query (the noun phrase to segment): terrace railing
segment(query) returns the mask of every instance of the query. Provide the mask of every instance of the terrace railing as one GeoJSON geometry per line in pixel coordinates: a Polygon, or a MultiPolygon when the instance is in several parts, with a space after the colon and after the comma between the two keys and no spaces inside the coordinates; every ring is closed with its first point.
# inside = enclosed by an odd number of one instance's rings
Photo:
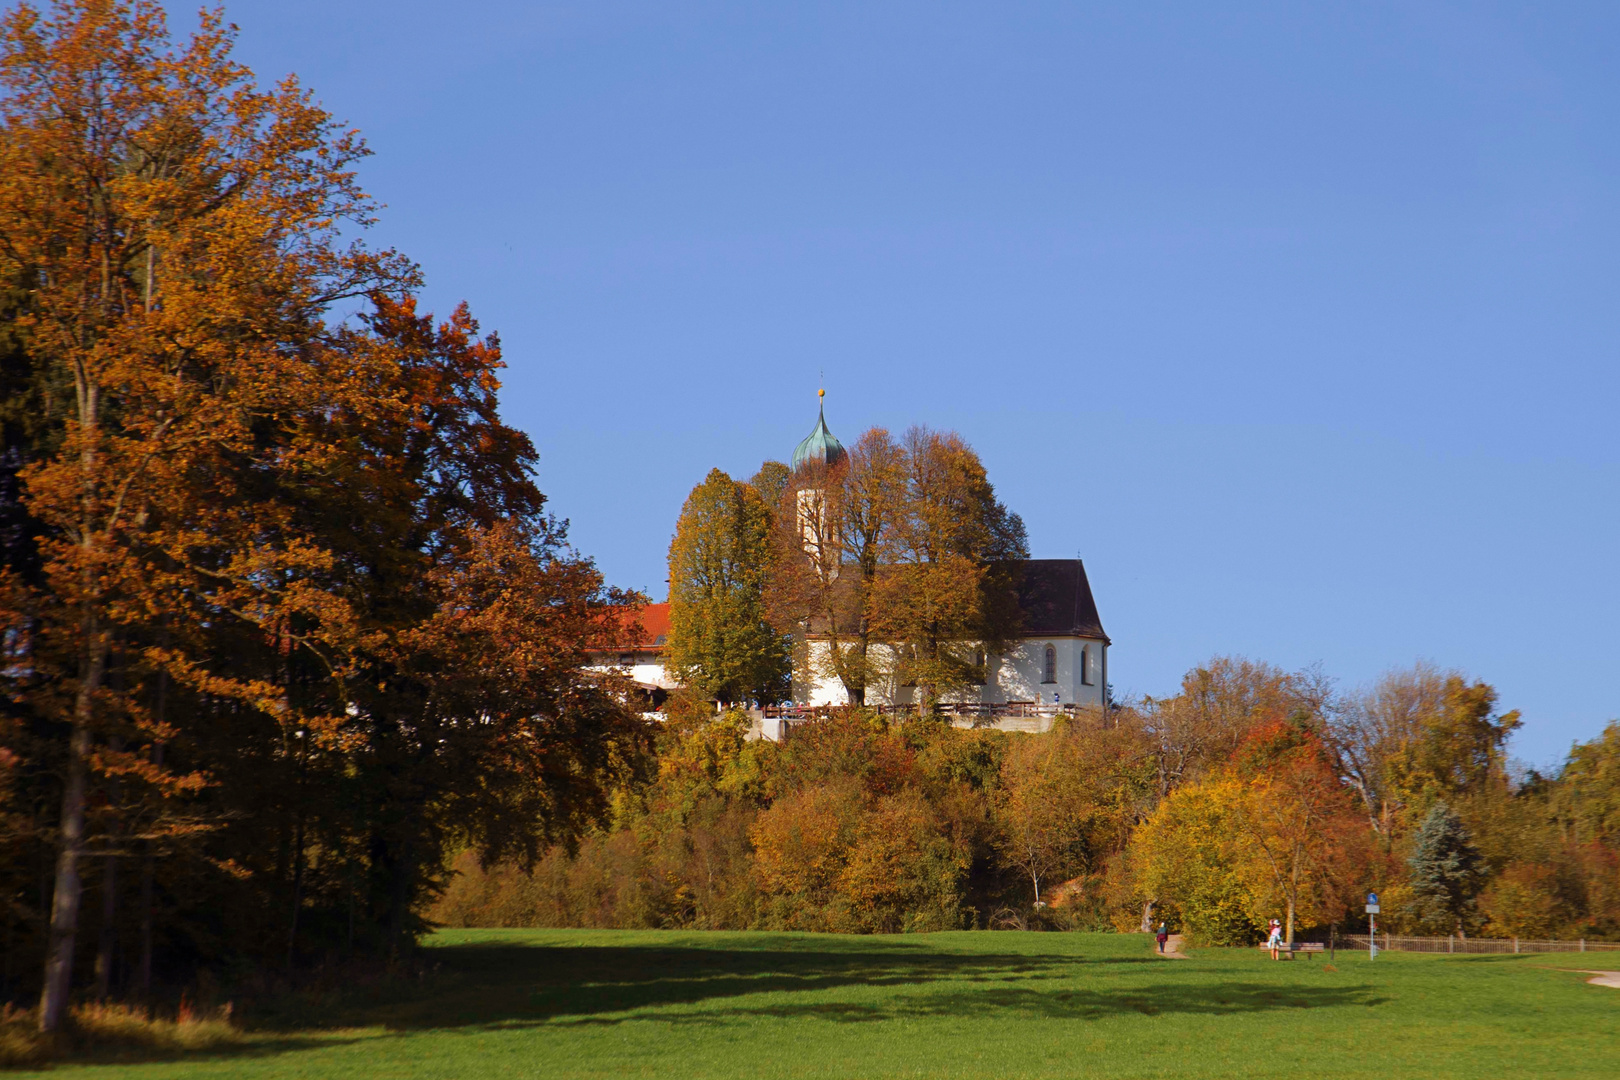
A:
{"type": "MultiPolygon", "coordinates": [[[[1051,704],[1032,702],[1009,702],[1005,703],[940,703],[935,707],[941,715],[958,719],[992,721],[1002,718],[1049,718],[1062,715],[1075,716],[1092,708],[1068,704],[1051,704]]],[[[771,705],[760,709],[762,717],[795,720],[821,719],[850,710],[851,706],[771,705]]],[[[920,710],[918,705],[879,705],[866,707],[881,715],[916,716],[920,710]]]]}

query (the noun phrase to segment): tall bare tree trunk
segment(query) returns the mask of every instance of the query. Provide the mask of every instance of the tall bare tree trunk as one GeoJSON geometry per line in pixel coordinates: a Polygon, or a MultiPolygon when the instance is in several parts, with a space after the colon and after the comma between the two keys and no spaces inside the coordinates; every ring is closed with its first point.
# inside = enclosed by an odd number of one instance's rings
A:
{"type": "Polygon", "coordinates": [[[44,1033],[56,1032],[65,1013],[70,989],[82,889],[79,864],[84,844],[87,774],[94,703],[105,674],[106,655],[94,616],[87,614],[83,623],[86,645],[83,671],[75,705],[59,835],[59,843],[39,1026],[44,1033]]]}

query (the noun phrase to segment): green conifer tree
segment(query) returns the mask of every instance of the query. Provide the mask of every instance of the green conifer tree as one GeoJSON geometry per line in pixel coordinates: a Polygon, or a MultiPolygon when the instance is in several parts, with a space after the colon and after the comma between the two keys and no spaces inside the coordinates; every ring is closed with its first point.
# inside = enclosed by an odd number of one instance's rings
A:
{"type": "Polygon", "coordinates": [[[1414,896],[1413,913],[1419,929],[1437,933],[1448,933],[1459,926],[1467,927],[1474,913],[1476,897],[1483,885],[1484,861],[1461,818],[1445,803],[1437,802],[1428,812],[1414,837],[1413,850],[1408,859],[1414,896]]]}

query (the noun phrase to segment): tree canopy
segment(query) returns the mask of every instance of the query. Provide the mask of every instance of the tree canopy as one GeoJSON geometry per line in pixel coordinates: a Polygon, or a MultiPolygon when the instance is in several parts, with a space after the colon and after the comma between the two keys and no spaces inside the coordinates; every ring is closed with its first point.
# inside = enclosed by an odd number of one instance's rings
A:
{"type": "Polygon", "coordinates": [[[683,506],[669,551],[670,627],[665,654],[666,668],[687,687],[709,698],[727,703],[750,700],[773,702],[786,695],[791,669],[788,640],[766,622],[764,589],[769,557],[770,511],[758,492],[715,468],[691,493],[683,506]]]}
{"type": "Polygon", "coordinates": [[[440,324],[415,309],[416,267],[397,254],[343,238],[373,223],[373,205],[356,180],[365,147],[291,78],[266,91],[231,56],[234,30],[209,11],[190,41],[173,43],[157,3],[66,0],[47,12],[19,4],[0,20],[0,340],[7,566],[0,587],[8,650],[0,762],[9,940],[44,961],[42,1027],[59,1027],[73,978],[93,944],[98,986],[149,986],[154,974],[237,955],[292,961],[330,949],[400,952],[422,927],[419,905],[441,886],[447,845],[467,845],[491,857],[533,857],[551,842],[571,839],[605,809],[605,783],[625,770],[641,733],[604,680],[584,673],[588,648],[629,597],[610,590],[544,510],[529,440],[498,417],[500,348],[462,305],[440,324]],[[95,941],[83,935],[87,881],[100,898],[95,941]],[[30,887],[41,859],[51,863],[49,904],[30,887]],[[347,323],[330,318],[338,302],[359,309],[347,323]]]}

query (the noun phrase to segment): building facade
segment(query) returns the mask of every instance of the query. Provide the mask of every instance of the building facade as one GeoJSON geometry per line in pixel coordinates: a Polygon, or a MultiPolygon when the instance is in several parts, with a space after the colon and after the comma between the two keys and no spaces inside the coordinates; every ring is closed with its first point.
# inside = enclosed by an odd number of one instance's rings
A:
{"type": "MultiPolygon", "coordinates": [[[[1024,560],[1018,601],[1023,618],[1021,632],[999,656],[982,655],[986,681],[980,686],[941,696],[946,704],[1002,706],[1055,706],[1102,707],[1106,697],[1108,636],[1104,633],[1082,560],[1031,560],[1024,560]]],[[[828,645],[811,635],[797,653],[793,686],[795,703],[810,706],[844,705],[849,703],[848,693],[838,678],[825,674],[828,645]]],[[[866,688],[867,705],[904,706],[916,703],[916,690],[890,681],[866,688]]],[[[878,668],[893,666],[881,663],[885,646],[876,646],[880,651],[878,668]]]]}

